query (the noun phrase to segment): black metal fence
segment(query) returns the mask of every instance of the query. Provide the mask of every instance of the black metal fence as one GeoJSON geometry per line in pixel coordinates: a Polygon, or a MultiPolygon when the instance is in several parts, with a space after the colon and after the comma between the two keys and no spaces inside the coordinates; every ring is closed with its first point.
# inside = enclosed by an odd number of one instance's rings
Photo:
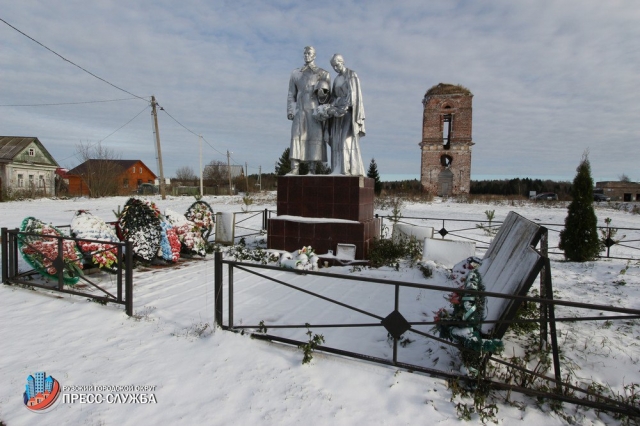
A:
{"type": "MultiPolygon", "coordinates": [[[[387,215],[375,217],[381,217],[381,236],[390,233],[389,226],[395,223],[433,227],[434,231],[434,238],[449,238],[467,241],[475,242],[477,250],[486,250],[491,242],[493,232],[498,230],[502,223],[501,221],[438,218],[424,217],[405,217],[397,218],[387,215]]],[[[626,260],[640,260],[640,228],[604,226],[598,226],[598,230],[602,244],[602,251],[599,257],[626,260]]],[[[564,255],[558,246],[560,232],[564,229],[564,224],[545,223],[533,220],[537,224],[546,227],[550,233],[548,255],[564,255]]]]}
{"type": "Polygon", "coordinates": [[[46,235],[22,232],[17,229],[10,230],[2,227],[1,231],[2,251],[2,283],[6,285],[18,284],[38,288],[85,297],[101,303],[111,303],[124,305],[127,316],[133,315],[133,252],[131,242],[108,242],[112,251],[115,247],[117,260],[113,272],[116,284],[115,292],[109,291],[91,280],[87,274],[79,274],[79,281],[88,287],[96,289],[99,293],[84,292],[77,289],[78,285],[66,285],[64,280],[65,276],[73,275],[77,273],[64,258],[63,244],[65,240],[84,241],[91,243],[106,243],[104,241],[85,239],[78,239],[67,236],[46,235]],[[39,274],[35,269],[19,270],[19,241],[23,241],[23,243],[49,263],[55,267],[58,282],[52,283],[43,280],[35,280],[34,276],[39,274]],[[55,240],[57,244],[57,255],[53,258],[25,241],[25,237],[34,237],[55,240]]]}
{"type": "Polygon", "coordinates": [[[265,233],[267,229],[267,225],[268,209],[257,211],[249,211],[235,212],[234,215],[235,227],[236,233],[235,238],[242,238],[257,235],[261,235],[265,233]]]}
{"type": "MultiPolygon", "coordinates": [[[[420,321],[408,316],[399,296],[402,292],[419,289],[442,293],[451,293],[454,289],[448,287],[309,271],[289,270],[271,266],[223,260],[222,253],[215,253],[215,321],[224,330],[237,331],[249,330],[254,338],[298,346],[308,343],[299,339],[267,333],[267,330],[315,329],[386,329],[392,341],[392,356],[383,357],[344,348],[324,345],[318,346],[316,350],[416,371],[443,378],[470,381],[468,376],[445,369],[434,368],[426,364],[403,360],[401,355],[403,338],[394,328],[394,318],[400,313],[407,318],[408,329],[400,333],[434,341],[441,345],[465,349],[447,340],[441,339],[430,332],[436,321],[420,321]],[[237,291],[234,277],[240,274],[249,274],[262,285],[273,284],[293,292],[299,292],[371,319],[365,322],[318,322],[309,318],[294,324],[284,324],[273,321],[248,324],[236,322],[234,297],[237,291]],[[373,312],[366,307],[356,306],[309,289],[300,283],[288,282],[273,276],[273,271],[290,276],[293,280],[300,275],[352,282],[365,283],[371,287],[384,286],[393,288],[394,299],[388,315],[373,312]],[[228,269],[226,276],[226,298],[223,292],[224,286],[224,264],[228,269]]],[[[549,262],[547,257],[544,297],[520,296],[489,292],[464,291],[473,294],[481,294],[485,296],[517,300],[524,303],[534,303],[540,306],[541,317],[534,319],[512,319],[498,321],[511,324],[538,323],[541,329],[541,345],[547,346],[547,329],[551,341],[549,346],[553,357],[553,376],[530,370],[493,355],[490,360],[508,369],[548,382],[547,391],[491,379],[481,379],[484,383],[496,389],[516,391],[528,395],[562,401],[631,416],[640,416],[640,408],[616,399],[594,393],[562,380],[562,370],[556,336],[556,324],[565,322],[634,320],[640,318],[640,310],[622,308],[552,299],[552,288],[549,262]],[[583,311],[598,311],[595,315],[555,317],[555,307],[577,308],[583,311]]],[[[261,303],[266,318],[276,318],[279,314],[271,311],[270,306],[261,303]]]]}

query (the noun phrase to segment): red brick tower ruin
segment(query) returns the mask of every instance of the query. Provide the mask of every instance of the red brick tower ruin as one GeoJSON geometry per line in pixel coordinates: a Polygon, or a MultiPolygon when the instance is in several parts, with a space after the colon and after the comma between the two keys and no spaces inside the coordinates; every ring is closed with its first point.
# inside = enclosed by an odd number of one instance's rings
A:
{"type": "Polygon", "coordinates": [[[440,83],[427,91],[423,100],[424,107],[422,140],[420,146],[422,152],[421,159],[421,182],[423,189],[433,194],[441,196],[449,196],[469,193],[470,187],[471,156],[472,138],[472,93],[463,86],[440,83]]]}

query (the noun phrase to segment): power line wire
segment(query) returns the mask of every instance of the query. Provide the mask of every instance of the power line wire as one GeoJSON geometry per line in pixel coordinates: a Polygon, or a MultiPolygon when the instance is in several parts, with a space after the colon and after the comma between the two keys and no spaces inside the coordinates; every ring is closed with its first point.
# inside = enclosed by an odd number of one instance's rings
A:
{"type": "Polygon", "coordinates": [[[77,102],[57,103],[30,104],[4,104],[0,105],[0,107],[26,107],[49,106],[74,105],[83,104],[102,103],[132,100],[138,99],[135,97],[130,98],[126,98],[106,100],[88,101],[77,102]]]}
{"type": "MultiPolygon", "coordinates": [[[[223,153],[217,149],[210,143],[203,136],[196,133],[184,125],[175,118],[162,107],[159,108],[166,113],[169,117],[182,127],[189,132],[194,135],[202,138],[212,149],[220,154],[220,155],[224,156],[228,155],[225,153],[223,153]]],[[[233,165],[242,165],[236,160],[232,157],[230,155],[230,159],[236,164],[233,165]]]]}
{"type": "Polygon", "coordinates": [[[130,123],[140,115],[146,110],[151,107],[150,106],[149,104],[135,116],[127,122],[98,142],[99,143],[105,140],[126,126],[130,123]]]}
{"type": "MultiPolygon", "coordinates": [[[[192,134],[196,136],[201,137],[201,136],[190,129],[188,128],[170,114],[165,108],[161,107],[159,108],[163,111],[173,120],[179,125],[192,134]]],[[[222,153],[217,149],[202,136],[202,138],[213,150],[217,152],[221,155],[226,157],[226,153],[222,153]]]]}
{"type": "MultiPolygon", "coordinates": [[[[73,65],[97,79],[98,79],[111,86],[136,98],[147,102],[151,102],[149,100],[134,94],[100,77],[68,59],[53,50],[37,40],[20,30],[0,17],[0,21],[16,31],[49,51],[65,61],[73,65]]],[[[30,105],[0,105],[1,106],[44,106],[63,105],[87,103],[108,102],[110,101],[93,101],[89,102],[69,103],[30,105]]],[[[201,136],[185,126],[176,119],[163,108],[160,107],[164,112],[178,124],[186,130],[196,136],[201,136]]],[[[224,156],[226,154],[219,151],[203,137],[203,140],[215,151],[224,156]]],[[[141,111],[138,115],[108,136],[108,137],[119,130],[143,112],[141,111]]],[[[231,157],[235,163],[238,161],[231,157]]]]}
{"type": "Polygon", "coordinates": [[[10,24],[6,21],[0,17],[0,21],[1,21],[13,29],[36,43],[67,62],[73,65],[92,76],[102,81],[119,90],[144,101],[149,103],[149,100],[134,94],[96,75],[77,64],[64,57],[27,34],[10,24]]]}
{"type": "MultiPolygon", "coordinates": [[[[148,104],[145,108],[138,113],[132,118],[124,124],[118,128],[102,139],[95,143],[88,146],[88,148],[90,148],[99,144],[120,130],[126,126],[134,120],[146,110],[151,107],[148,104]]],[[[74,154],[61,160],[59,161],[64,161],[68,159],[76,156],[76,154],[74,154]]]]}

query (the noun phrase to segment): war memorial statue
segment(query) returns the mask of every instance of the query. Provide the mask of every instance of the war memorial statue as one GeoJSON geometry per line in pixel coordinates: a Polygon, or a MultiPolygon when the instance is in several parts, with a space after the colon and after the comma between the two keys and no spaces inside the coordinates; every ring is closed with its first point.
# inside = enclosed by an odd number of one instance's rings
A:
{"type": "Polygon", "coordinates": [[[334,81],[331,97],[331,107],[328,114],[332,116],[329,127],[331,151],[331,164],[332,174],[336,174],[356,176],[365,176],[359,141],[360,137],[365,136],[365,128],[364,124],[365,116],[359,79],[355,72],[345,67],[343,57],[336,53],[331,60],[332,67],[338,74],[334,81]]]}
{"type": "Polygon", "coordinates": [[[380,237],[381,219],[374,216],[374,179],[365,176],[359,141],[365,134],[364,121],[365,117],[359,80],[357,74],[344,66],[344,58],[340,55],[334,55],[330,62],[337,75],[332,88],[329,73],[314,65],[315,51],[312,47],[305,47],[304,52],[305,65],[291,73],[287,103],[287,117],[292,121],[290,154],[291,172],[278,178],[277,205],[277,216],[269,218],[267,222],[267,248],[274,250],[282,250],[290,253],[302,250],[313,251],[327,264],[365,260],[374,240],[380,237]],[[317,162],[327,162],[327,145],[331,147],[331,176],[300,176],[301,163],[309,164],[310,174],[316,169],[317,162]]]}
{"type": "Polygon", "coordinates": [[[290,153],[291,165],[291,170],[290,174],[295,175],[299,174],[300,162],[307,162],[311,171],[315,170],[315,162],[327,162],[327,147],[328,140],[327,125],[313,117],[314,110],[320,105],[317,95],[317,88],[322,86],[318,84],[325,81],[326,87],[330,87],[330,77],[327,71],[315,65],[314,61],[316,56],[315,49],[308,45],[304,50],[304,66],[293,71],[290,78],[287,102],[287,118],[292,121],[290,153]]]}
{"type": "Polygon", "coordinates": [[[332,57],[331,64],[337,75],[330,93],[330,77],[328,72],[316,66],[314,62],[316,55],[314,47],[308,46],[304,50],[305,65],[293,71],[290,79],[287,103],[287,116],[292,122],[290,153],[291,165],[290,175],[298,175],[301,162],[309,163],[309,169],[312,174],[317,162],[327,163],[327,145],[331,146],[331,169],[333,175],[365,176],[365,172],[360,149],[359,139],[365,135],[364,121],[365,117],[359,79],[355,72],[345,67],[343,57],[337,53],[332,57]]]}

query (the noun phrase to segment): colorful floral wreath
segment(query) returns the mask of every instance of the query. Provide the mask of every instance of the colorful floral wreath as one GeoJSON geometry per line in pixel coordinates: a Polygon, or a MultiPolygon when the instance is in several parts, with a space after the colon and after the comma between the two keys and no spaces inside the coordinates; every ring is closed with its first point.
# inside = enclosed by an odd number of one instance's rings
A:
{"type": "Polygon", "coordinates": [[[160,249],[160,253],[159,253],[164,260],[172,262],[176,262],[180,258],[181,244],[175,229],[167,220],[161,220],[160,224],[162,229],[160,249]]]}
{"type": "Polygon", "coordinates": [[[75,238],[106,241],[104,243],[85,241],[81,240],[77,242],[78,246],[82,253],[91,258],[92,262],[99,267],[109,270],[114,270],[118,264],[117,251],[117,247],[107,242],[120,242],[113,228],[103,220],[84,210],[79,210],[76,213],[70,225],[71,233],[75,238]]]}
{"type": "Polygon", "coordinates": [[[188,254],[197,254],[202,256],[206,256],[206,243],[203,237],[202,238],[201,228],[191,221],[187,220],[183,214],[174,211],[170,209],[165,209],[165,218],[173,227],[181,245],[181,253],[188,254]]]}
{"type": "Polygon", "coordinates": [[[442,308],[436,312],[434,319],[436,323],[435,328],[441,338],[445,338],[462,346],[461,356],[462,362],[472,377],[476,376],[482,366],[484,354],[489,353],[497,353],[503,350],[503,342],[499,339],[483,339],[479,329],[485,317],[486,297],[481,295],[467,293],[463,290],[485,291],[481,276],[477,269],[481,262],[479,258],[471,257],[453,267],[451,278],[459,284],[459,289],[446,296],[452,308],[442,308]]]}
{"type": "MultiPolygon", "coordinates": [[[[21,232],[39,234],[39,236],[29,235],[19,235],[18,240],[18,247],[25,261],[46,278],[54,280],[58,280],[58,272],[54,264],[55,261],[58,257],[58,238],[48,238],[45,236],[64,236],[60,230],[37,219],[32,217],[28,217],[23,220],[20,229],[21,232]]],[[[68,285],[73,285],[77,283],[82,272],[82,256],[76,245],[74,240],[68,240],[66,239],[62,241],[62,248],[63,252],[62,256],[64,264],[63,273],[63,282],[68,285]]]]}
{"type": "Polygon", "coordinates": [[[192,222],[199,227],[203,238],[207,242],[210,235],[213,230],[215,219],[213,211],[211,207],[207,202],[201,201],[196,201],[188,208],[185,214],[186,219],[192,222]]]}

